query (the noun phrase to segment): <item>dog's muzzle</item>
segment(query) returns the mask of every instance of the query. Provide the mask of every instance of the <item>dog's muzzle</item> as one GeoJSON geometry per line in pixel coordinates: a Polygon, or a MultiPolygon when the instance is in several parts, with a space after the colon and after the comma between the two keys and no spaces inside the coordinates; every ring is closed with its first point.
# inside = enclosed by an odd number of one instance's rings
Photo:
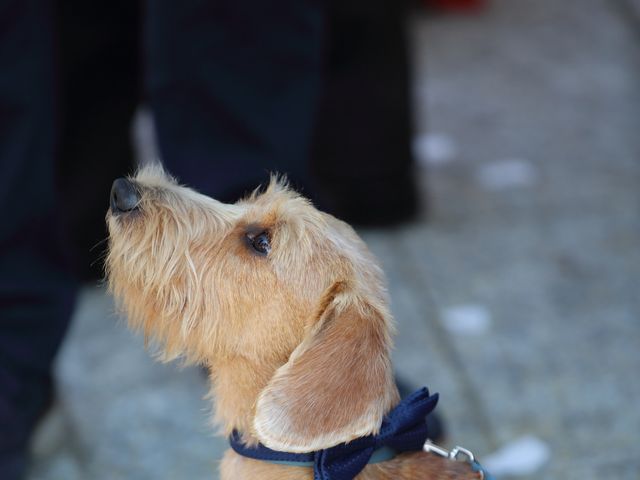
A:
{"type": "Polygon", "coordinates": [[[130,181],[124,178],[118,178],[113,182],[110,197],[110,204],[111,212],[115,215],[133,211],[137,209],[140,200],[140,196],[134,184],[130,181]]]}

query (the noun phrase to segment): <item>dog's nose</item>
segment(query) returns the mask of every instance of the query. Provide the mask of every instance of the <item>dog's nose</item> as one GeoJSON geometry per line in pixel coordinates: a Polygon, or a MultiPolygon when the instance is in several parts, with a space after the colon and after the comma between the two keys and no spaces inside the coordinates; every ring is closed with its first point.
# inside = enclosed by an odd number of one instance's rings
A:
{"type": "Polygon", "coordinates": [[[133,183],[124,178],[118,178],[113,182],[111,191],[110,202],[112,213],[119,213],[128,212],[136,209],[139,203],[140,197],[133,183]]]}

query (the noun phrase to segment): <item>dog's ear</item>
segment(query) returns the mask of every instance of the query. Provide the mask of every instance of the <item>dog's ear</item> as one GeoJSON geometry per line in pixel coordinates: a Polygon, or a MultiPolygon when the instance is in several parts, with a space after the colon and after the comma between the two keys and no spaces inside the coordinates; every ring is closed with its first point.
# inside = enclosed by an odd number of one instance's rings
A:
{"type": "Polygon", "coordinates": [[[254,427],[258,439],[270,449],[295,452],[304,452],[322,449],[366,435],[377,432],[383,417],[398,399],[389,356],[390,343],[388,314],[381,308],[359,297],[344,283],[336,283],[326,292],[315,316],[316,320],[302,342],[294,351],[286,364],[281,367],[258,397],[254,427]]]}

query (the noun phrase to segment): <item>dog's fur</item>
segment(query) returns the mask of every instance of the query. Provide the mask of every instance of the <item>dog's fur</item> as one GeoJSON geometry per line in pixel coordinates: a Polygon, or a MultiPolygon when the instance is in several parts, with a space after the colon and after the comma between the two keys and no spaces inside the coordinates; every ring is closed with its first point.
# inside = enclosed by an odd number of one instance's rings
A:
{"type": "MultiPolygon", "coordinates": [[[[179,185],[158,167],[146,167],[132,179],[141,197],[138,209],[121,215],[107,214],[110,235],[107,271],[110,288],[128,316],[130,325],[160,345],[163,361],[181,357],[187,362],[205,365],[211,370],[211,397],[215,399],[215,419],[225,435],[237,429],[249,445],[259,442],[273,449],[300,452],[322,449],[378,431],[383,416],[399,401],[389,358],[392,324],[381,268],[350,226],[318,210],[275,178],[265,190],[233,205],[224,204],[179,185]],[[266,256],[253,251],[248,238],[266,231],[272,248],[266,256]]],[[[479,478],[467,466],[422,452],[398,455],[394,460],[367,466],[357,479],[424,479],[479,478]]],[[[312,468],[284,466],[248,459],[227,450],[221,465],[222,479],[312,479],[312,468]]]]}

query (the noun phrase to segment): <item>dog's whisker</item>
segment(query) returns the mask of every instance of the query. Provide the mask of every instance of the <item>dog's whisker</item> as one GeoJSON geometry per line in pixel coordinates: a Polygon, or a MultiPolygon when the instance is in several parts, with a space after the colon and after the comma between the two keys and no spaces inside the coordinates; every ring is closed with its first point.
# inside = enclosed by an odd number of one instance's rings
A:
{"type": "Polygon", "coordinates": [[[109,237],[108,236],[103,239],[99,241],[88,250],[91,252],[98,247],[108,242],[109,237]]]}

